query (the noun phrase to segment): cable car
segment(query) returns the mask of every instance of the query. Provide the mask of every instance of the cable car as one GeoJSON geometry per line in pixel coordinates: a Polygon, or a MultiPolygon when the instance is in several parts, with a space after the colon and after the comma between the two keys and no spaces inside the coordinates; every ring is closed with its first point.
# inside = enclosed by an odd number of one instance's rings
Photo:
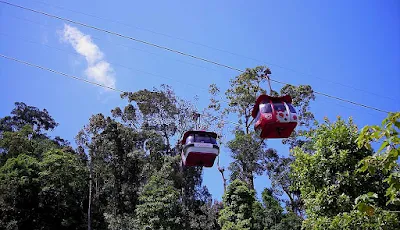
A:
{"type": "Polygon", "coordinates": [[[266,95],[260,95],[257,99],[252,111],[252,116],[255,120],[255,124],[254,127],[256,131],[261,131],[260,137],[264,139],[273,138],[288,138],[291,134],[297,125],[298,118],[296,112],[296,111],[292,105],[291,106],[292,98],[288,95],[280,97],[274,97],[266,95]]]}
{"type": "Polygon", "coordinates": [[[182,161],[184,166],[197,166],[212,167],[214,163],[215,159],[219,153],[219,147],[216,140],[217,134],[213,132],[199,131],[187,131],[184,135],[181,141],[182,147],[183,147],[181,155],[182,157],[182,161]]]}

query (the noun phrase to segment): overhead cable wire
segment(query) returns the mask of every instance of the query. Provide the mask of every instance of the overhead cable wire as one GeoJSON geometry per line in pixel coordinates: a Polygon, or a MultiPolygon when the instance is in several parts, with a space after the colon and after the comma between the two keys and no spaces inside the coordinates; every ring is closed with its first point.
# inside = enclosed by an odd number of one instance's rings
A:
{"type": "Polygon", "coordinates": [[[40,14],[57,19],[63,21],[64,21],[89,28],[102,32],[117,36],[123,38],[127,39],[147,45],[151,46],[165,50],[185,56],[205,62],[209,63],[236,71],[243,72],[243,70],[227,65],[223,64],[204,58],[200,57],[187,53],[177,50],[164,46],[153,43],[143,40],[139,39],[119,33],[104,29],[94,26],[80,22],[66,18],[58,16],[44,12],[18,5],[0,0],[0,3],[6,4],[15,7],[25,10],[40,14]]]}
{"type": "MultiPolygon", "coordinates": [[[[379,112],[386,113],[390,113],[390,112],[385,110],[370,106],[360,103],[356,102],[346,99],[340,97],[334,96],[321,92],[313,90],[314,93],[326,97],[344,102],[352,104],[358,106],[360,106],[365,108],[374,110],[379,112]]],[[[270,79],[273,82],[278,83],[284,85],[291,85],[291,84],[283,82],[278,80],[270,79]]]]}
{"type": "MultiPolygon", "coordinates": [[[[139,72],[156,77],[173,81],[179,84],[192,87],[196,89],[199,89],[203,91],[209,91],[205,88],[202,88],[195,85],[179,81],[171,77],[166,76],[153,73],[143,70],[129,67],[118,63],[107,61],[108,63],[112,65],[121,67],[126,69],[132,72],[139,72]]],[[[16,36],[12,36],[15,38],[25,42],[38,45],[43,46],[50,49],[54,49],[54,50],[77,56],[81,56],[80,54],[67,50],[52,46],[35,41],[30,40],[22,37],[16,36]]],[[[1,36],[4,36],[13,37],[9,35],[1,32],[0,33],[1,36]]]]}
{"type": "Polygon", "coordinates": [[[18,59],[8,56],[4,55],[0,53],[0,57],[22,64],[40,69],[50,72],[67,77],[84,82],[90,84],[105,88],[110,90],[115,91],[120,93],[124,93],[124,91],[108,86],[94,82],[72,75],[68,74],[58,71],[45,67],[41,66],[28,62],[18,59]]]}
{"type": "MultiPolygon", "coordinates": [[[[193,88],[198,89],[205,92],[208,92],[208,89],[206,88],[184,82],[178,81],[176,79],[167,76],[154,73],[139,69],[129,67],[118,63],[108,61],[106,61],[112,65],[121,67],[126,69],[132,72],[139,72],[152,76],[159,78],[170,80],[182,85],[189,86],[193,88]]],[[[0,32],[0,36],[12,37],[19,40],[29,43],[38,45],[61,52],[77,56],[81,56],[80,54],[67,50],[52,46],[35,41],[29,40],[29,39],[18,36],[11,36],[11,35],[0,32]]],[[[229,102],[222,99],[220,100],[222,101],[229,104],[229,102]]]]}
{"type": "MultiPolygon", "coordinates": [[[[114,87],[112,87],[101,84],[91,81],[87,80],[83,78],[68,74],[55,70],[45,67],[35,64],[25,61],[12,57],[5,55],[0,53],[0,57],[22,64],[32,67],[33,67],[46,71],[56,74],[60,75],[77,80],[81,81],[85,83],[97,86],[120,93],[125,93],[126,91],[121,90],[114,87]]],[[[223,120],[224,123],[229,123],[237,126],[241,126],[241,124],[227,120],[223,120]]],[[[216,119],[220,119],[219,118],[211,115],[203,114],[202,115],[202,116],[209,117],[216,119]]]]}
{"type": "MultiPolygon", "coordinates": [[[[208,92],[208,89],[187,83],[181,82],[176,80],[171,77],[169,77],[162,75],[152,73],[139,69],[137,69],[129,67],[116,63],[111,63],[109,64],[113,64],[131,70],[144,73],[150,75],[175,81],[177,83],[186,85],[203,90],[204,91],[208,92]]],[[[112,41],[101,39],[97,37],[93,36],[89,37],[96,41],[101,41],[117,45],[123,47],[142,52],[162,58],[162,55],[145,50],[123,44],[117,43],[112,42],[112,41]]],[[[25,38],[14,36],[18,39],[31,43],[40,45],[45,46],[49,48],[59,50],[64,52],[71,53],[73,52],[71,52],[57,47],[51,46],[41,43],[29,40],[25,38]]],[[[204,66],[198,65],[193,63],[187,62],[180,60],[167,57],[166,58],[179,62],[194,66],[196,67],[214,71],[216,71],[217,70],[204,66]]],[[[29,19],[24,18],[14,17],[14,18],[38,25],[41,27],[45,27],[48,28],[48,26],[29,19]]],[[[10,36],[11,35],[0,32],[0,35],[6,36],[10,36]]],[[[77,53],[73,53],[75,55],[79,55],[77,53]]]]}
{"type": "MultiPolygon", "coordinates": [[[[181,60],[168,57],[159,53],[156,53],[142,49],[141,49],[120,43],[116,43],[110,40],[104,39],[91,35],[89,37],[96,41],[101,41],[109,43],[115,45],[123,47],[142,52],[150,54],[156,56],[160,57],[163,56],[166,58],[189,65],[204,69],[210,70],[213,71],[217,71],[216,69],[188,62],[181,60]]],[[[12,16],[12,17],[18,20],[25,21],[45,28],[50,29],[50,26],[32,20],[27,18],[23,18],[13,15],[12,16]]]]}
{"type": "Polygon", "coordinates": [[[95,15],[64,7],[37,0],[34,0],[35,2],[55,8],[79,14],[109,22],[122,25],[127,27],[149,32],[155,34],[174,39],[182,41],[207,48],[239,57],[263,63],[296,73],[300,74],[304,76],[308,76],[319,79],[323,80],[330,83],[335,84],[355,90],[377,96],[386,98],[394,101],[398,101],[393,98],[363,89],[358,88],[350,85],[344,84],[340,82],[333,81],[329,79],[316,76],[300,71],[277,64],[265,61],[251,57],[226,50],[219,48],[214,47],[201,43],[178,37],[163,33],[141,27],[125,23],[111,18],[107,18],[95,15]]]}
{"type": "MultiPolygon", "coordinates": [[[[115,32],[90,25],[80,22],[69,19],[44,12],[22,6],[0,0],[0,3],[6,4],[14,7],[40,14],[60,20],[83,26],[89,28],[106,33],[110,34],[127,39],[144,44],[165,50],[196,59],[226,68],[237,71],[241,73],[245,71],[228,65],[223,64],[200,57],[167,47],[152,43],[115,32]]],[[[330,95],[322,92],[314,91],[314,93],[327,97],[348,103],[377,111],[385,113],[389,113],[390,112],[381,109],[355,102],[335,96],[330,95]]],[[[271,81],[281,84],[288,84],[277,80],[271,79],[271,81]]]]}

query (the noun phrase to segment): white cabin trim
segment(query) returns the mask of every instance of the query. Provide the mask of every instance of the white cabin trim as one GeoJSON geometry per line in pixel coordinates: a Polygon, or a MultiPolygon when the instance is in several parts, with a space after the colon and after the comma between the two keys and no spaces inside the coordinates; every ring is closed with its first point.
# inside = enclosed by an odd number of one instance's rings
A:
{"type": "Polygon", "coordinates": [[[184,152],[185,159],[188,155],[188,153],[193,152],[202,153],[215,154],[217,156],[219,153],[219,149],[215,148],[210,148],[198,147],[190,146],[192,147],[188,147],[184,152]]]}

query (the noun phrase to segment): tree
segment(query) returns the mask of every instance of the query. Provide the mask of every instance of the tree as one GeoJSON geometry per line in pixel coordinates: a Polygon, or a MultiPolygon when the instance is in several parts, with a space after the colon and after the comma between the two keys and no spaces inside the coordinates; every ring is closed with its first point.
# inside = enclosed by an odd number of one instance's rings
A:
{"type": "Polygon", "coordinates": [[[43,219],[42,228],[53,229],[85,229],[85,209],[87,201],[87,191],[88,172],[86,166],[77,155],[59,150],[52,150],[44,154],[43,159],[39,164],[40,167],[39,180],[41,184],[41,189],[39,193],[41,218],[43,219]]]}
{"type": "Polygon", "coordinates": [[[282,217],[281,221],[271,228],[273,230],[300,230],[301,228],[303,219],[301,218],[296,214],[290,211],[288,212],[283,214],[282,217]]]}
{"type": "Polygon", "coordinates": [[[40,158],[43,153],[55,148],[68,148],[68,151],[74,152],[67,142],[58,136],[53,140],[46,135],[46,131],[53,130],[58,124],[50,115],[46,109],[40,110],[33,106],[29,106],[22,102],[15,102],[15,108],[11,111],[11,115],[0,119],[0,165],[4,164],[8,158],[17,157],[21,152],[37,158],[40,158]]]}
{"type": "Polygon", "coordinates": [[[2,137],[0,140],[0,166],[4,164],[8,159],[16,157],[20,154],[24,153],[31,156],[35,156],[35,143],[31,139],[31,137],[34,133],[30,125],[26,125],[19,130],[14,132],[10,131],[6,131],[2,133],[2,137]]]}
{"type": "MultiPolygon", "coordinates": [[[[266,172],[273,185],[274,194],[279,195],[286,194],[289,199],[286,203],[293,213],[303,216],[303,203],[300,198],[300,191],[291,189],[292,181],[289,176],[290,166],[293,160],[293,156],[285,156],[273,149],[268,149],[265,140],[260,139],[256,132],[251,128],[252,122],[251,112],[258,96],[262,94],[266,94],[265,84],[271,73],[270,69],[262,66],[259,66],[252,69],[248,69],[238,76],[230,81],[230,88],[224,93],[229,100],[228,108],[222,110],[220,102],[217,98],[220,91],[216,85],[210,85],[211,101],[209,105],[209,110],[213,110],[217,115],[213,116],[220,118],[215,120],[217,128],[223,126],[220,121],[226,119],[226,115],[233,113],[238,115],[238,125],[235,130],[235,138],[227,143],[231,151],[231,155],[234,160],[230,164],[229,169],[231,172],[231,180],[240,179],[246,181],[251,189],[254,189],[254,176],[261,175],[266,172]]],[[[299,124],[297,130],[288,138],[281,141],[292,149],[296,146],[306,147],[306,140],[303,136],[305,131],[309,130],[314,119],[313,115],[310,111],[310,102],[316,98],[310,85],[292,86],[294,85],[286,85],[280,89],[280,93],[271,90],[270,94],[275,96],[282,95],[290,95],[293,99],[292,104],[296,109],[298,114],[299,124]]],[[[224,182],[223,168],[220,168],[224,182]]]]}
{"type": "MultiPolygon", "coordinates": [[[[232,172],[233,177],[231,179],[239,178],[246,181],[250,189],[254,189],[254,178],[255,174],[261,175],[262,171],[260,165],[262,159],[259,150],[262,148],[256,147],[261,145],[261,140],[255,135],[250,126],[252,121],[251,116],[251,112],[258,95],[266,93],[266,92],[261,85],[265,80],[264,73],[270,74],[270,70],[263,66],[259,66],[252,69],[246,69],[246,71],[230,81],[230,87],[225,93],[226,96],[229,102],[228,107],[221,111],[221,106],[219,101],[214,98],[218,95],[219,89],[214,85],[210,85],[210,92],[213,97],[209,106],[209,108],[214,110],[218,113],[217,117],[223,118],[227,115],[232,113],[238,115],[238,123],[240,126],[236,127],[235,135],[238,139],[234,139],[227,144],[234,149],[231,149],[235,160],[231,163],[229,168],[232,172]],[[255,148],[255,152],[246,150],[250,148],[255,148]],[[257,143],[255,147],[253,143],[257,143]]],[[[217,124],[218,127],[224,124],[217,124]]]]}
{"type": "MultiPolygon", "coordinates": [[[[149,153],[147,165],[150,171],[145,173],[149,177],[159,172],[165,163],[167,156],[172,156],[179,155],[182,150],[179,145],[176,146],[171,143],[171,139],[178,139],[182,136],[184,132],[200,127],[205,128],[207,125],[207,120],[203,119],[199,120],[194,119],[195,115],[200,114],[190,102],[183,100],[176,96],[172,89],[168,86],[162,84],[161,89],[145,90],[140,90],[136,92],[121,94],[122,98],[127,98],[129,103],[124,110],[125,111],[132,106],[136,105],[138,109],[129,109],[137,112],[136,117],[141,118],[137,127],[141,127],[141,131],[145,133],[149,138],[147,139],[151,150],[149,153]],[[159,139],[160,135],[165,140],[159,139]]],[[[175,174],[173,177],[174,183],[174,187],[180,191],[181,205],[183,212],[180,216],[185,228],[198,229],[215,229],[216,221],[203,221],[210,218],[214,215],[211,203],[211,196],[206,188],[202,188],[202,167],[195,167],[179,169],[179,163],[173,166],[175,174]]],[[[113,113],[117,116],[124,118],[122,109],[116,108],[113,113]]]]}
{"type": "Polygon", "coordinates": [[[383,142],[377,152],[373,156],[369,156],[363,159],[360,163],[360,167],[358,171],[362,173],[367,171],[369,175],[374,175],[382,171],[388,176],[383,180],[388,184],[389,188],[387,188],[385,196],[389,197],[388,204],[393,204],[400,208],[400,168],[398,162],[400,154],[400,112],[389,114],[387,118],[382,121],[382,126],[367,126],[363,128],[358,139],[359,147],[363,147],[371,149],[371,142],[383,139],[383,142]]]}
{"type": "Polygon", "coordinates": [[[113,119],[102,114],[98,114],[91,117],[88,125],[81,130],[76,139],[80,146],[88,150],[89,156],[89,172],[94,188],[89,185],[89,194],[94,196],[89,198],[90,204],[94,208],[89,210],[89,214],[94,220],[93,225],[95,229],[101,229],[106,228],[103,212],[107,214],[110,221],[110,217],[120,218],[122,214],[133,215],[136,207],[141,186],[146,179],[143,174],[145,166],[145,156],[142,149],[142,144],[146,137],[129,126],[122,124],[113,119]],[[90,210],[94,210],[93,214],[90,210]]]}
{"type": "Polygon", "coordinates": [[[302,217],[304,211],[303,202],[300,196],[300,192],[298,189],[294,189],[292,185],[294,181],[290,177],[290,165],[294,160],[294,156],[283,157],[285,156],[279,156],[276,150],[272,149],[268,149],[265,153],[264,164],[263,164],[267,171],[267,174],[271,181],[273,193],[277,195],[281,195],[283,191],[287,196],[290,200],[285,200],[286,207],[290,208],[290,211],[302,217]]]}
{"type": "Polygon", "coordinates": [[[261,175],[264,171],[262,166],[261,161],[264,151],[264,142],[261,142],[254,132],[246,134],[242,130],[238,130],[235,134],[235,138],[233,140],[229,141],[227,146],[229,147],[232,153],[231,155],[234,160],[230,165],[228,169],[232,172],[231,175],[231,180],[239,179],[243,181],[246,181],[250,188],[254,188],[254,174],[261,175]]]}
{"type": "MultiPolygon", "coordinates": [[[[273,149],[266,149],[263,164],[267,172],[267,174],[272,183],[274,194],[279,195],[284,192],[290,200],[285,201],[287,207],[290,207],[291,211],[292,212],[300,216],[304,216],[304,211],[303,202],[300,197],[300,190],[292,190],[292,181],[289,175],[290,173],[290,166],[294,159],[291,153],[286,156],[279,155],[277,151],[273,149]]],[[[315,96],[311,86],[307,85],[294,86],[290,85],[285,85],[280,91],[280,95],[291,95],[292,99],[292,104],[296,109],[298,117],[298,126],[292,133],[290,137],[282,140],[282,143],[288,145],[292,149],[296,146],[306,150],[308,145],[309,140],[306,139],[305,135],[312,127],[314,119],[314,115],[310,111],[310,104],[312,100],[315,100],[315,96]]]]}
{"type": "MultiPolygon", "coordinates": [[[[258,66],[252,69],[247,69],[242,73],[230,81],[230,87],[225,93],[229,103],[227,108],[221,109],[220,101],[216,99],[220,90],[214,85],[210,86],[211,101],[209,108],[217,113],[216,117],[222,120],[229,114],[236,114],[238,117],[238,125],[235,130],[235,139],[228,142],[228,146],[231,150],[234,161],[230,164],[231,176],[231,180],[238,178],[246,181],[251,189],[254,189],[254,177],[267,171],[270,178],[274,183],[275,187],[281,187],[288,195],[291,199],[291,203],[295,207],[294,203],[299,203],[295,194],[289,190],[288,186],[290,183],[285,175],[285,181],[277,179],[276,171],[289,171],[276,169],[273,166],[274,161],[286,162],[280,166],[288,169],[291,160],[281,159],[282,157],[277,154],[273,157],[264,154],[267,150],[267,145],[257,135],[253,130],[251,126],[253,121],[251,115],[254,104],[258,96],[262,94],[266,94],[265,84],[271,73],[269,68],[262,66],[258,66]]],[[[293,104],[296,108],[299,114],[300,125],[306,127],[314,119],[313,114],[309,112],[310,101],[315,99],[312,88],[307,85],[302,85],[297,87],[290,85],[285,85],[281,90],[281,95],[291,95],[293,99],[293,104]]],[[[293,147],[302,144],[303,140],[298,135],[295,131],[291,138],[283,141],[293,147]]],[[[280,95],[275,91],[270,91],[270,95],[280,95]]],[[[218,127],[223,126],[216,120],[218,127]]]]}
{"type": "Polygon", "coordinates": [[[84,157],[77,155],[68,142],[59,137],[51,139],[45,132],[54,128],[58,125],[45,109],[40,110],[35,107],[19,102],[8,117],[0,119],[0,150],[1,154],[0,161],[0,214],[2,218],[0,228],[11,229],[64,229],[69,228],[80,229],[85,218],[84,209],[86,195],[84,194],[86,182],[85,165],[84,157]]]}
{"type": "Polygon", "coordinates": [[[260,216],[260,207],[258,203],[255,199],[255,194],[254,190],[249,190],[247,183],[237,179],[232,182],[228,187],[223,197],[223,208],[220,213],[218,220],[222,230],[242,230],[249,229],[247,230],[257,229],[256,227],[260,226],[258,222],[259,218],[253,218],[258,216],[260,216]]]}
{"type": "Polygon", "coordinates": [[[40,110],[37,107],[29,106],[22,102],[15,102],[15,108],[11,111],[12,116],[7,116],[1,119],[0,120],[0,133],[6,131],[18,131],[26,125],[30,125],[37,134],[41,134],[45,131],[52,130],[59,124],[51,117],[46,109],[40,110]]]}
{"type": "MultiPolygon", "coordinates": [[[[177,133],[181,135],[186,131],[194,127],[193,119],[189,118],[195,111],[196,113],[194,106],[189,102],[178,98],[170,87],[166,85],[161,85],[161,89],[154,88],[153,91],[146,90],[140,90],[136,92],[128,92],[121,95],[122,98],[127,98],[129,103],[135,102],[137,106],[143,121],[142,124],[143,128],[154,130],[160,132],[165,139],[167,147],[167,153],[170,153],[171,146],[171,138],[177,133]]],[[[131,108],[131,104],[127,105],[131,108]]],[[[134,111],[136,110],[132,109],[130,110],[134,111]]],[[[125,109],[126,112],[127,107],[125,109]]]]}
{"type": "Polygon", "coordinates": [[[273,192],[272,189],[270,189],[266,188],[262,193],[262,199],[264,206],[264,220],[263,222],[266,229],[270,229],[277,224],[281,222],[282,217],[283,213],[283,209],[280,204],[278,200],[273,196],[273,192]]]}
{"type": "Polygon", "coordinates": [[[180,218],[181,208],[179,200],[179,191],[174,187],[174,183],[171,177],[172,167],[166,163],[160,172],[152,176],[148,182],[144,187],[139,199],[140,204],[137,206],[136,213],[139,229],[161,229],[165,230],[182,229],[182,219],[180,218]]]}
{"type": "Polygon", "coordinates": [[[39,197],[38,195],[40,190],[39,169],[39,162],[34,157],[24,154],[19,154],[17,157],[8,159],[6,163],[0,168],[0,229],[38,229],[40,217],[39,210],[39,197]]]}
{"type": "Polygon", "coordinates": [[[351,120],[347,123],[339,118],[335,123],[331,123],[326,119],[324,123],[317,125],[316,129],[309,133],[311,147],[306,151],[298,146],[294,150],[295,161],[291,164],[291,174],[294,184],[301,192],[301,196],[304,202],[307,215],[307,219],[303,221],[303,228],[308,229],[354,229],[358,228],[365,229],[373,229],[377,228],[390,229],[398,227],[399,223],[395,213],[385,213],[378,209],[373,217],[363,216],[361,212],[353,208],[357,197],[370,191],[377,194],[379,198],[376,201],[378,205],[384,205],[387,201],[383,195],[385,185],[382,183],[383,171],[374,176],[361,175],[356,172],[359,161],[368,156],[372,156],[372,151],[364,147],[359,147],[357,143],[358,134],[358,129],[351,120]]]}

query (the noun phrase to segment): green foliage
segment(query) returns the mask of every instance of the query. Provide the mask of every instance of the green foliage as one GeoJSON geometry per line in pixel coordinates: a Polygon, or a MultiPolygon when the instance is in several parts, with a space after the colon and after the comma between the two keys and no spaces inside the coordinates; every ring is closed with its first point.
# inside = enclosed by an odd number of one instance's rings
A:
{"type": "Polygon", "coordinates": [[[28,228],[31,229],[82,229],[85,215],[84,205],[87,191],[85,186],[87,179],[87,175],[86,168],[77,156],[70,153],[66,153],[60,150],[54,150],[44,154],[42,161],[38,161],[36,158],[23,154],[18,155],[18,157],[8,159],[4,166],[0,168],[0,210],[2,218],[0,224],[1,227],[12,226],[10,223],[17,223],[16,227],[24,229],[28,228]]]}
{"type": "Polygon", "coordinates": [[[0,165],[0,228],[5,229],[81,229],[85,220],[85,211],[83,207],[86,203],[86,187],[87,179],[86,166],[82,157],[76,154],[66,141],[59,137],[52,139],[43,133],[52,129],[58,125],[45,109],[41,110],[23,103],[16,103],[16,107],[12,112],[12,116],[8,116],[0,120],[0,151],[2,155],[0,165]]]}
{"type": "MultiPolygon", "coordinates": [[[[386,189],[386,193],[385,195],[389,197],[388,204],[393,204],[400,207],[400,170],[398,162],[400,154],[400,138],[399,134],[400,128],[400,112],[388,114],[388,118],[384,119],[381,126],[367,126],[362,129],[358,141],[359,146],[371,149],[371,142],[381,140],[383,141],[380,147],[374,155],[366,157],[360,162],[358,172],[362,173],[366,173],[369,175],[375,175],[381,171],[388,176],[383,180],[390,186],[386,189]]],[[[365,207],[365,202],[360,202],[360,208],[365,207]]]]}
{"type": "Polygon", "coordinates": [[[244,122],[247,127],[251,116],[252,109],[257,98],[260,94],[265,94],[266,92],[263,88],[262,83],[264,83],[266,79],[263,76],[264,72],[266,71],[270,72],[270,70],[263,66],[258,66],[252,69],[248,68],[241,74],[235,78],[230,81],[230,87],[225,94],[230,103],[229,104],[228,112],[233,112],[238,114],[240,118],[240,122],[244,122]]]}
{"type": "Polygon", "coordinates": [[[89,212],[93,220],[92,225],[94,229],[105,229],[108,225],[119,222],[123,220],[130,220],[123,217],[134,215],[135,210],[138,200],[140,189],[145,179],[143,174],[145,171],[145,155],[141,148],[146,136],[132,128],[131,126],[120,123],[110,117],[106,117],[102,114],[98,114],[91,117],[88,125],[83,128],[76,137],[78,144],[88,151],[89,157],[90,176],[93,186],[89,185],[91,208],[89,212]],[[110,223],[106,223],[105,216],[110,223]]]}
{"type": "MultiPolygon", "coordinates": [[[[291,165],[293,181],[296,181],[295,186],[301,191],[301,195],[306,207],[307,218],[302,225],[306,229],[321,229],[325,228],[338,229],[354,229],[352,227],[359,225],[364,226],[368,229],[378,220],[382,222],[387,222],[389,226],[394,223],[393,215],[387,215],[384,213],[378,217],[374,215],[372,217],[366,216],[360,216],[359,210],[354,210],[353,206],[357,197],[368,192],[371,198],[380,198],[375,201],[378,207],[386,203],[383,195],[382,173],[373,176],[361,175],[356,172],[359,161],[368,156],[372,156],[372,151],[362,146],[358,147],[357,140],[359,135],[358,130],[351,120],[347,123],[340,118],[334,123],[330,123],[327,119],[324,124],[319,124],[314,131],[309,133],[311,144],[311,148],[307,152],[298,147],[294,149],[295,160],[291,165]]],[[[377,228],[382,225],[373,225],[377,228]]]]}
{"type": "Polygon", "coordinates": [[[300,230],[302,219],[292,212],[284,213],[279,201],[274,197],[271,189],[265,189],[262,193],[262,203],[255,199],[255,192],[249,189],[246,183],[240,180],[234,180],[229,186],[223,197],[223,208],[220,212],[220,215],[218,220],[222,229],[239,229],[258,230],[271,229],[300,230]]]}
{"type": "Polygon", "coordinates": [[[281,221],[271,228],[273,230],[300,230],[301,228],[303,219],[296,214],[292,212],[287,212],[289,213],[282,214],[282,216],[281,221]]]}
{"type": "MultiPolygon", "coordinates": [[[[179,99],[169,87],[163,85],[161,90],[141,90],[137,92],[123,94],[122,98],[128,98],[128,105],[123,109],[117,107],[111,111],[114,119],[100,114],[93,116],[90,121],[78,135],[76,139],[79,145],[89,153],[90,159],[89,164],[92,169],[93,186],[92,193],[93,197],[92,202],[93,227],[97,229],[106,227],[115,229],[122,228],[131,228],[145,225],[148,212],[142,212],[144,215],[142,219],[136,218],[137,211],[143,209],[145,203],[144,199],[155,185],[164,182],[157,179],[168,164],[172,171],[164,174],[169,175],[167,184],[171,184],[171,189],[165,191],[165,195],[179,198],[179,203],[175,202],[179,211],[175,217],[180,226],[186,229],[216,229],[216,213],[213,209],[211,202],[211,196],[206,189],[201,187],[202,179],[201,180],[202,167],[180,170],[180,156],[170,157],[179,152],[179,148],[171,148],[170,141],[176,134],[188,129],[193,128],[194,122],[188,114],[192,114],[194,110],[191,104],[179,99]],[[143,146],[146,142],[147,154],[143,150],[143,146]],[[174,194],[177,190],[179,194],[174,194]]],[[[165,218],[158,212],[154,211],[150,219],[165,218]]]]}
{"type": "Polygon", "coordinates": [[[291,209],[289,210],[299,215],[303,215],[303,206],[302,201],[300,197],[300,191],[291,187],[293,183],[292,178],[290,178],[290,166],[294,159],[292,156],[286,157],[279,156],[276,150],[272,149],[268,149],[264,154],[264,159],[263,164],[267,171],[267,174],[271,181],[272,187],[272,193],[280,195],[282,190],[288,197],[290,199],[285,201],[287,207],[291,209]]]}
{"type": "Polygon", "coordinates": [[[21,154],[15,158],[10,158],[0,169],[0,228],[5,229],[34,229],[38,227],[39,213],[39,198],[40,184],[39,175],[40,169],[39,162],[34,158],[25,154],[21,154]]]}
{"type": "Polygon", "coordinates": [[[46,223],[43,223],[50,229],[80,229],[84,228],[85,212],[84,207],[87,197],[87,191],[88,172],[86,167],[76,154],[75,155],[58,150],[53,150],[44,154],[42,161],[39,163],[40,167],[39,179],[41,183],[41,190],[39,194],[40,200],[40,208],[42,213],[42,218],[46,219],[46,223]]]}
{"type": "Polygon", "coordinates": [[[140,229],[136,226],[138,226],[138,224],[134,216],[132,215],[127,214],[115,215],[107,213],[104,213],[104,216],[105,220],[108,224],[107,229],[112,230],[123,230],[127,229],[131,230],[135,230],[140,229]]]}
{"type": "Polygon", "coordinates": [[[113,116],[120,117],[124,120],[139,121],[137,118],[142,117],[142,126],[144,129],[158,131],[165,139],[168,147],[166,152],[169,152],[171,137],[178,133],[181,135],[186,131],[194,128],[194,121],[190,116],[195,112],[197,112],[194,107],[190,102],[178,98],[170,87],[166,85],[161,85],[161,89],[154,88],[152,91],[146,89],[133,92],[125,93],[120,96],[123,98],[127,98],[129,103],[125,108],[123,114],[120,108],[113,109],[113,116]],[[130,103],[136,103],[138,109],[137,109],[130,103]],[[139,116],[136,111],[140,112],[139,116]]]}
{"type": "Polygon", "coordinates": [[[262,199],[264,206],[264,225],[266,229],[269,229],[276,225],[280,223],[282,218],[283,213],[283,209],[279,203],[279,201],[273,197],[273,191],[267,188],[262,192],[262,199]]]}
{"type": "Polygon", "coordinates": [[[249,189],[246,183],[240,180],[234,180],[228,187],[223,197],[223,204],[224,208],[220,211],[220,215],[218,221],[221,226],[222,230],[237,230],[254,229],[253,226],[255,222],[253,218],[254,215],[259,215],[259,208],[256,203],[255,197],[255,192],[249,189]],[[253,213],[253,209],[255,206],[256,213],[253,213]]]}
{"type": "Polygon", "coordinates": [[[31,137],[34,133],[30,125],[26,125],[19,130],[15,132],[7,131],[2,133],[2,137],[0,140],[0,165],[2,165],[10,158],[16,157],[22,153],[33,156],[35,148],[35,143],[31,139],[31,137]]]}
{"type": "MultiPolygon", "coordinates": [[[[299,114],[300,126],[294,134],[282,143],[289,145],[293,154],[284,158],[264,143],[251,128],[251,112],[256,96],[265,92],[263,85],[270,70],[264,67],[257,67],[246,71],[231,81],[231,88],[226,91],[230,108],[223,109],[216,98],[219,90],[214,84],[211,88],[212,97],[210,107],[222,117],[234,112],[239,116],[234,138],[226,143],[231,152],[233,160],[229,167],[231,171],[231,182],[225,192],[222,203],[212,201],[212,196],[202,184],[202,167],[180,168],[180,147],[170,143],[185,131],[194,128],[193,113],[197,112],[192,104],[177,97],[169,86],[163,86],[159,89],[125,93],[121,96],[128,99],[128,104],[122,109],[118,107],[111,111],[112,118],[102,114],[93,115],[87,124],[76,136],[78,147],[75,151],[67,141],[59,137],[51,138],[45,133],[58,125],[47,112],[18,102],[10,117],[0,118],[0,229],[86,229],[88,225],[93,229],[244,229],[252,230],[277,229],[392,229],[400,229],[398,208],[400,183],[398,161],[400,140],[399,135],[400,113],[391,114],[380,126],[368,126],[359,133],[352,121],[346,122],[339,118],[334,124],[328,121],[312,126],[313,114],[309,112],[310,103],[315,97],[310,86],[285,86],[281,89],[280,94],[290,94],[299,114]],[[265,189],[261,195],[262,201],[256,200],[253,179],[266,171],[272,182],[272,188],[265,189]],[[379,150],[374,155],[370,142],[383,140],[379,150]],[[288,200],[277,199],[283,192],[288,196],[288,200]],[[286,203],[286,212],[281,205],[282,201],[286,203]],[[304,207],[307,214],[303,222],[304,207]]],[[[218,119],[202,120],[204,128],[217,122],[216,129],[224,127],[218,119]]]]}
{"type": "Polygon", "coordinates": [[[11,112],[11,116],[7,116],[1,119],[0,120],[0,133],[6,131],[10,132],[15,131],[22,129],[25,125],[30,125],[38,135],[44,131],[52,130],[59,124],[51,117],[46,109],[40,110],[37,108],[32,106],[28,106],[22,102],[15,102],[15,108],[11,112]]]}
{"type": "MultiPolygon", "coordinates": [[[[238,123],[240,126],[236,127],[235,135],[235,139],[228,142],[228,146],[231,150],[232,156],[235,160],[230,164],[229,168],[232,172],[231,177],[231,181],[238,179],[246,181],[251,189],[254,189],[254,178],[255,174],[261,175],[263,171],[260,162],[263,150],[261,141],[251,128],[251,112],[258,95],[266,93],[262,86],[265,81],[263,76],[264,72],[270,73],[269,69],[263,66],[258,66],[252,69],[245,69],[247,70],[230,81],[230,87],[225,93],[226,96],[229,102],[229,107],[223,110],[220,110],[219,102],[212,98],[211,103],[209,107],[212,108],[220,114],[218,117],[223,117],[227,114],[234,113],[238,115],[238,123]]],[[[210,92],[214,97],[220,90],[215,85],[211,85],[210,92]]]]}
{"type": "Polygon", "coordinates": [[[398,214],[385,212],[381,210],[376,210],[375,214],[371,216],[367,216],[363,213],[357,210],[350,210],[352,211],[340,213],[332,217],[328,217],[324,216],[317,219],[311,219],[311,218],[304,220],[303,225],[303,229],[311,229],[315,230],[320,229],[327,229],[331,230],[342,229],[350,230],[357,229],[363,230],[364,229],[375,229],[390,230],[399,229],[400,227],[398,214]]]}
{"type": "Polygon", "coordinates": [[[179,217],[181,212],[179,202],[179,191],[174,186],[171,176],[172,167],[166,164],[160,172],[152,176],[148,182],[144,187],[139,199],[139,204],[136,209],[136,214],[138,221],[138,225],[140,229],[182,229],[182,221],[179,217]]]}
{"type": "Polygon", "coordinates": [[[232,151],[231,157],[235,160],[230,164],[229,169],[232,173],[231,174],[231,181],[238,179],[248,182],[247,183],[252,190],[254,187],[254,174],[261,175],[264,171],[262,166],[261,161],[263,154],[263,149],[264,143],[259,140],[254,133],[246,134],[242,131],[236,131],[234,139],[228,142],[227,146],[232,151]]]}

